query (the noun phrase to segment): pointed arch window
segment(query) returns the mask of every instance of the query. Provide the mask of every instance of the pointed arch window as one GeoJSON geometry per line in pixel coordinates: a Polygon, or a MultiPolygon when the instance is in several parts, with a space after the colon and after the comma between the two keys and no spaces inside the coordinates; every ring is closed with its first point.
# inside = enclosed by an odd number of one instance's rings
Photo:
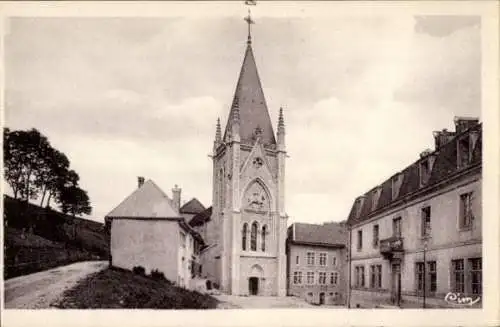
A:
{"type": "Polygon", "coordinates": [[[266,251],[266,236],[268,231],[267,230],[267,225],[264,225],[262,229],[261,242],[261,247],[262,251],[266,251]]]}
{"type": "Polygon", "coordinates": [[[224,183],[224,170],[222,169],[220,169],[219,174],[219,183],[218,187],[219,195],[219,203],[221,210],[224,208],[225,204],[225,197],[224,190],[225,192],[224,183]]]}
{"type": "Polygon", "coordinates": [[[243,226],[242,233],[242,250],[245,251],[247,250],[247,241],[248,225],[246,222],[243,226]]]}
{"type": "Polygon", "coordinates": [[[256,251],[257,249],[257,239],[258,227],[257,222],[253,222],[251,228],[251,248],[249,248],[253,251],[256,251]]]}

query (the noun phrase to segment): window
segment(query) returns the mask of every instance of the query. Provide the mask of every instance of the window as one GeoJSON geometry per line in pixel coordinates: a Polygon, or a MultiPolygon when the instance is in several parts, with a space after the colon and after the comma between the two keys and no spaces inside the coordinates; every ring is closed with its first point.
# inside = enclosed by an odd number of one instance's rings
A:
{"type": "Polygon", "coordinates": [[[296,284],[302,284],[302,272],[298,271],[295,271],[294,274],[293,279],[293,283],[296,284]]]}
{"type": "Polygon", "coordinates": [[[430,167],[430,163],[429,159],[424,159],[424,160],[420,162],[420,185],[422,186],[426,184],[427,183],[430,176],[430,172],[431,168],[430,167]]]}
{"type": "Polygon", "coordinates": [[[382,266],[380,265],[371,265],[370,268],[370,288],[381,288],[381,274],[382,266]]]}
{"type": "Polygon", "coordinates": [[[338,273],[336,272],[331,272],[330,275],[330,284],[335,285],[337,285],[338,281],[338,273]]]}
{"type": "Polygon", "coordinates": [[[464,194],[460,195],[460,228],[468,228],[472,226],[472,221],[473,217],[472,210],[472,192],[471,192],[464,194]]]}
{"type": "Polygon", "coordinates": [[[373,246],[374,248],[378,247],[379,241],[379,226],[378,224],[373,226],[373,246]]]}
{"type": "Polygon", "coordinates": [[[431,228],[431,208],[432,207],[428,206],[427,207],[423,207],[421,211],[421,224],[422,228],[421,233],[422,237],[428,237],[430,236],[431,228]]]}
{"type": "Polygon", "coordinates": [[[312,285],[314,282],[314,272],[309,271],[308,273],[307,271],[307,284],[312,285]]]}
{"type": "Polygon", "coordinates": [[[256,251],[257,249],[257,236],[258,226],[256,222],[253,222],[251,228],[251,249],[252,251],[256,251]]]}
{"type": "Polygon", "coordinates": [[[336,266],[337,262],[337,259],[334,255],[332,258],[332,265],[335,266],[336,266]]]}
{"type": "Polygon", "coordinates": [[[180,239],[181,245],[184,249],[186,246],[186,234],[182,233],[180,233],[180,239]]]}
{"type": "Polygon", "coordinates": [[[307,252],[307,265],[314,265],[315,257],[315,256],[314,252],[307,252]]]}
{"type": "Polygon", "coordinates": [[[319,265],[322,266],[326,266],[326,260],[327,254],[325,253],[320,253],[319,256],[319,265]]]}
{"type": "Polygon", "coordinates": [[[427,268],[428,273],[429,287],[429,292],[436,292],[437,288],[437,280],[436,263],[435,261],[431,261],[427,263],[428,265],[428,270],[427,268]]]}
{"type": "Polygon", "coordinates": [[[357,235],[357,249],[360,250],[362,249],[362,230],[358,230],[357,235]]]}
{"type": "Polygon", "coordinates": [[[382,265],[378,265],[376,266],[377,280],[377,286],[378,288],[382,288],[382,265]]]}
{"type": "Polygon", "coordinates": [[[458,166],[460,168],[466,167],[469,163],[471,158],[471,153],[469,135],[464,136],[466,137],[461,138],[458,142],[458,150],[457,154],[458,166]]]}
{"type": "Polygon", "coordinates": [[[356,266],[355,269],[355,274],[356,278],[355,283],[357,287],[363,287],[365,286],[364,275],[364,266],[356,266]]]}
{"type": "Polygon", "coordinates": [[[246,223],[244,223],[242,231],[242,249],[243,251],[247,250],[247,242],[248,224],[246,223]]]}
{"type": "Polygon", "coordinates": [[[401,237],[401,217],[398,217],[393,219],[393,236],[396,237],[401,237]]]}
{"type": "Polygon", "coordinates": [[[224,178],[224,173],[223,169],[220,169],[219,174],[219,203],[221,211],[222,213],[222,210],[225,206],[225,197],[224,178]]]}
{"type": "Polygon", "coordinates": [[[319,279],[318,283],[322,285],[326,284],[326,272],[319,272],[319,279]]]}
{"type": "Polygon", "coordinates": [[[471,293],[477,295],[483,294],[482,293],[482,259],[480,258],[473,258],[469,260],[470,273],[471,293]]]}
{"type": "Polygon", "coordinates": [[[463,293],[464,291],[464,262],[463,258],[458,260],[452,260],[452,288],[454,292],[459,292],[463,293]]]}
{"type": "Polygon", "coordinates": [[[417,262],[416,265],[416,273],[417,291],[419,292],[423,292],[424,288],[424,264],[421,262],[417,262]]]}
{"type": "Polygon", "coordinates": [[[299,257],[297,254],[296,259],[296,265],[299,265],[299,257]]]}
{"type": "Polygon", "coordinates": [[[261,243],[261,247],[262,251],[266,251],[266,241],[267,227],[265,224],[262,229],[261,237],[262,237],[261,243]]]}

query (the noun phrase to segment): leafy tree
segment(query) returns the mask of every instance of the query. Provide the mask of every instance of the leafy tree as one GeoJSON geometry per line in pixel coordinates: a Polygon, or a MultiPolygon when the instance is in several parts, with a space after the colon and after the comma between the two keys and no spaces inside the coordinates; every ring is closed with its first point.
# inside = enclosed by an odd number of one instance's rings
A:
{"type": "Polygon", "coordinates": [[[47,138],[35,129],[24,131],[13,131],[4,127],[4,175],[7,182],[11,187],[15,198],[20,198],[27,201],[36,199],[41,195],[40,205],[43,206],[45,200],[48,207],[52,199],[59,204],[63,212],[75,215],[84,214],[90,214],[92,210],[87,192],[80,188],[78,184],[80,177],[75,171],[70,169],[70,162],[65,154],[52,147],[47,138]]]}
{"type": "Polygon", "coordinates": [[[84,214],[90,215],[92,211],[89,198],[87,192],[77,186],[73,185],[71,186],[67,186],[62,189],[60,201],[61,201],[61,210],[64,214],[69,213],[74,216],[84,214]]]}
{"type": "Polygon", "coordinates": [[[26,131],[10,131],[7,127],[4,131],[4,151],[5,179],[12,188],[15,198],[19,197],[27,201],[38,197],[39,186],[37,180],[39,170],[43,165],[43,153],[47,152],[50,147],[50,145],[46,137],[40,134],[39,130],[33,129],[26,131]]]}

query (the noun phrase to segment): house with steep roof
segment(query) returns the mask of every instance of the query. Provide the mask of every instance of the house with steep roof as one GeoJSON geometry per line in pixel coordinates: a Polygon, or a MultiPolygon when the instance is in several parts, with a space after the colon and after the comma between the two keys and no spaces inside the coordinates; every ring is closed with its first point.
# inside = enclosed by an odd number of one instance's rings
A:
{"type": "Polygon", "coordinates": [[[192,198],[192,199],[184,204],[180,207],[180,212],[187,222],[190,222],[192,218],[196,215],[201,213],[205,211],[206,209],[200,201],[196,198],[192,198]]]}
{"type": "Polygon", "coordinates": [[[347,221],[349,228],[349,307],[373,307],[387,305],[410,307],[448,307],[445,297],[450,294],[480,299],[482,294],[482,246],[481,217],[482,125],[477,118],[455,117],[455,132],[445,130],[434,132],[435,149],[423,151],[417,161],[357,198],[354,202],[347,221]]]}
{"type": "Polygon", "coordinates": [[[289,226],[287,233],[287,287],[289,296],[296,296],[304,299],[308,302],[321,305],[326,304],[345,304],[346,298],[347,266],[347,231],[345,222],[336,223],[331,222],[322,224],[295,223],[289,226]]]}
{"type": "MultiPolygon", "coordinates": [[[[110,227],[110,266],[131,270],[135,267],[143,267],[146,274],[150,274],[154,269],[163,273],[167,279],[182,287],[193,288],[195,277],[199,276],[201,269],[199,256],[204,244],[202,237],[190,226],[182,215],[180,205],[181,189],[176,186],[172,189],[172,200],[151,180],[145,181],[139,176],[137,188],[106,216],[106,220],[110,227]]],[[[191,209],[200,206],[191,202],[184,206],[191,209]]]]}

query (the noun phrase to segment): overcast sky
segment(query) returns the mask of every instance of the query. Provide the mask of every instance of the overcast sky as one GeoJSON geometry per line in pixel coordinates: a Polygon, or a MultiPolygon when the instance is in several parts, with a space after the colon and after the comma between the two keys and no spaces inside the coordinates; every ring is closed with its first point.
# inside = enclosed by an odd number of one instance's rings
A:
{"type": "MultiPolygon", "coordinates": [[[[246,45],[245,7],[238,13],[217,17],[135,18],[15,18],[10,20],[5,41],[5,125],[13,129],[37,128],[46,135],[54,146],[68,155],[72,167],[80,174],[82,187],[88,191],[94,208],[93,219],[100,220],[137,187],[137,175],[152,179],[169,194],[174,184],[181,186],[183,201],[196,196],[205,206],[211,205],[212,165],[210,157],[217,116],[221,118],[224,128],[246,45]]],[[[433,147],[432,130],[453,129],[453,116],[481,116],[480,71],[481,66],[480,19],[475,17],[446,16],[422,17],[404,16],[278,17],[268,14],[260,4],[254,11],[253,47],[261,80],[275,130],[280,105],[284,107],[289,158],[286,169],[286,207],[291,223],[337,221],[345,219],[355,198],[415,161],[422,150],[433,147]]]]}

